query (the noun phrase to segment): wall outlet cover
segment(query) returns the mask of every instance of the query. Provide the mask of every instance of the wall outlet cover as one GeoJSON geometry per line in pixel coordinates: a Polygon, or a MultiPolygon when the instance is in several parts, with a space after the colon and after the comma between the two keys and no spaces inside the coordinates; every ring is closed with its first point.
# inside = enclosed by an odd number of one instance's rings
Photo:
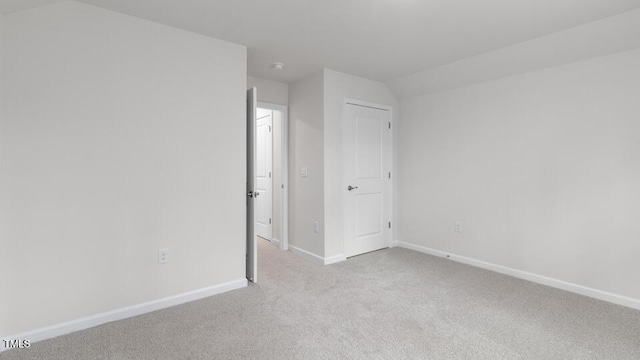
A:
{"type": "Polygon", "coordinates": [[[158,263],[161,264],[168,263],[169,261],[169,249],[165,248],[161,248],[163,249],[159,249],[158,254],[158,263]]]}

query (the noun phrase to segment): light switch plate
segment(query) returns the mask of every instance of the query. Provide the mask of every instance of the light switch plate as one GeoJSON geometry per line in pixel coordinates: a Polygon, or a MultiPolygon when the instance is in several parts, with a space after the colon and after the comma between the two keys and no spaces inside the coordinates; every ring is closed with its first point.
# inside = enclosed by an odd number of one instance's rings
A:
{"type": "Polygon", "coordinates": [[[301,169],[301,176],[304,177],[308,177],[308,168],[304,167],[302,168],[301,169]]]}

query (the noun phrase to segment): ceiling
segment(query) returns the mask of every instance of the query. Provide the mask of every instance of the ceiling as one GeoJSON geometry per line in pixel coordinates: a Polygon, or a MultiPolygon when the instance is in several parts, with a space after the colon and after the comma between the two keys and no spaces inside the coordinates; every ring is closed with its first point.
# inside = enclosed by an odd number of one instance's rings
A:
{"type": "MultiPolygon", "coordinates": [[[[80,0],[86,3],[247,46],[249,75],[288,83],[299,79],[324,67],[351,74],[385,82],[471,57],[634,9],[640,8],[640,0],[354,0],[91,0],[80,0]],[[273,62],[285,62],[285,69],[279,72],[269,69],[273,62]]],[[[0,12],[9,13],[59,0],[0,0],[0,12]]]]}
{"type": "Polygon", "coordinates": [[[30,8],[48,4],[63,1],[61,0],[0,0],[0,10],[3,14],[7,14],[23,10],[30,8]]]}

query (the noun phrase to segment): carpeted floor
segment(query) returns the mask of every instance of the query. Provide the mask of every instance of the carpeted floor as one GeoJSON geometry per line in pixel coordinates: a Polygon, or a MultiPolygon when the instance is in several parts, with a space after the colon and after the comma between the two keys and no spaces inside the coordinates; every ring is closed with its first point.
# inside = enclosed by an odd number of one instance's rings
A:
{"type": "Polygon", "coordinates": [[[640,359],[640,311],[611,304],[400,248],[384,250],[356,257],[342,263],[326,266],[317,265],[288,252],[281,252],[271,244],[261,240],[259,250],[259,284],[243,289],[34,344],[29,349],[0,352],[1,360],[29,359],[381,359],[640,359]]]}

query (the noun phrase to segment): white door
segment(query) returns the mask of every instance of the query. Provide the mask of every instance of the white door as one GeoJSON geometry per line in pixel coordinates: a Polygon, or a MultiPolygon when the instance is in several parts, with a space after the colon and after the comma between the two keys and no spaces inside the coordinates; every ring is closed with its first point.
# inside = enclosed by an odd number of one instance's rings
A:
{"type": "Polygon", "coordinates": [[[390,110],[352,104],[347,102],[344,107],[343,126],[343,179],[345,239],[345,255],[348,257],[388,247],[391,241],[391,145],[392,141],[391,130],[391,115],[390,110]]]}
{"type": "Polygon", "coordinates": [[[273,169],[273,141],[272,137],[273,113],[271,110],[258,108],[257,113],[256,140],[256,160],[257,165],[256,172],[256,192],[255,209],[256,231],[257,235],[270,241],[272,240],[272,213],[273,189],[272,185],[273,169]]]}
{"type": "Polygon", "coordinates": [[[257,91],[255,87],[247,90],[247,141],[246,145],[247,149],[247,160],[246,199],[247,203],[246,220],[246,278],[253,282],[257,282],[257,238],[255,232],[255,220],[254,212],[256,160],[255,162],[256,120],[257,91]]]}

